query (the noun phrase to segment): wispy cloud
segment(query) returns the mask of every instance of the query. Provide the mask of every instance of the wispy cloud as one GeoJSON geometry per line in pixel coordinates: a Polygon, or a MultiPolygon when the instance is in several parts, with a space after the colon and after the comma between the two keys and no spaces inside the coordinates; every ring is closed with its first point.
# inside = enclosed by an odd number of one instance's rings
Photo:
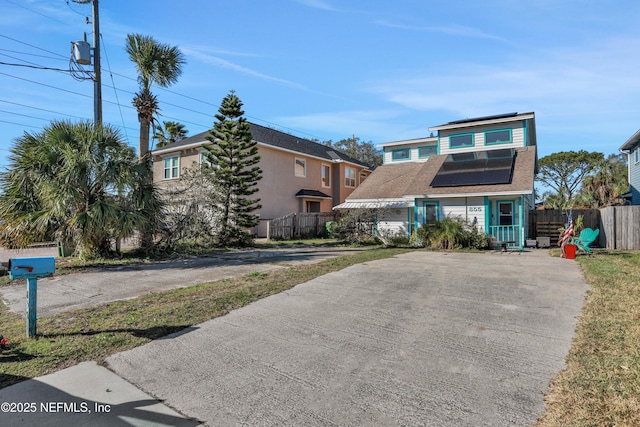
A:
{"type": "Polygon", "coordinates": [[[205,63],[211,64],[243,74],[257,78],[273,82],[301,90],[308,90],[308,88],[299,83],[265,74],[259,71],[246,67],[237,64],[217,56],[206,53],[204,53],[192,48],[182,48],[183,53],[205,63]]]}
{"type": "Polygon", "coordinates": [[[387,27],[392,28],[410,31],[432,32],[457,36],[464,37],[488,39],[503,41],[507,41],[504,38],[490,34],[476,28],[462,25],[452,24],[437,26],[416,26],[390,22],[385,20],[375,20],[374,24],[387,27]]]}
{"type": "Polygon", "coordinates": [[[327,2],[322,0],[296,0],[297,2],[301,4],[312,8],[324,10],[329,11],[340,11],[340,9],[334,7],[327,2]]]}
{"type": "Polygon", "coordinates": [[[264,57],[266,56],[262,54],[258,54],[251,52],[243,52],[235,50],[223,49],[218,48],[206,45],[195,45],[191,44],[186,46],[181,46],[181,50],[189,54],[193,53],[195,55],[200,54],[223,55],[227,56],[244,57],[251,57],[255,58],[264,57]]]}
{"type": "Polygon", "coordinates": [[[378,81],[371,84],[370,90],[383,96],[389,101],[414,110],[449,110],[462,117],[513,109],[542,108],[550,114],[562,114],[571,111],[574,115],[591,111],[602,111],[602,105],[611,105],[612,98],[619,100],[618,105],[630,103],[640,95],[640,89],[631,70],[640,68],[640,58],[632,52],[640,50],[640,40],[618,38],[581,51],[567,49],[533,52],[525,57],[513,59],[509,62],[502,61],[498,67],[473,63],[441,64],[439,68],[462,71],[443,74],[429,70],[415,70],[417,77],[409,76],[378,81]]]}

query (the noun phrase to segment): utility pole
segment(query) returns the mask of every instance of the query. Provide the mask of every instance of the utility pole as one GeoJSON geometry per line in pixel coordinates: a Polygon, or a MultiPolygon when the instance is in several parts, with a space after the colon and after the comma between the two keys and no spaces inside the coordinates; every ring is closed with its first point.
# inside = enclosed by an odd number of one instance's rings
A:
{"type": "Polygon", "coordinates": [[[72,0],[79,4],[86,4],[92,1],[92,16],[93,38],[93,59],[94,71],[93,75],[94,87],[94,121],[97,125],[102,123],[102,102],[101,79],[100,50],[99,10],[98,0],[72,0]]]}
{"type": "Polygon", "coordinates": [[[93,0],[92,7],[93,40],[94,48],[94,122],[97,124],[102,124],[102,102],[101,79],[100,50],[99,12],[98,4],[98,0],[93,0]]]}

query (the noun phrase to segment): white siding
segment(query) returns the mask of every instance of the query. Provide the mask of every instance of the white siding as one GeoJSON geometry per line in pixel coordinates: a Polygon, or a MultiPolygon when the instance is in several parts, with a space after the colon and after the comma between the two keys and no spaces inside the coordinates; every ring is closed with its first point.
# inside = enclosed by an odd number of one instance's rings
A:
{"type": "Polygon", "coordinates": [[[476,127],[469,129],[460,128],[455,130],[440,131],[440,154],[444,154],[485,150],[491,149],[525,147],[524,127],[522,122],[512,122],[510,123],[500,124],[488,126],[476,127]],[[502,130],[505,129],[512,129],[512,142],[505,144],[495,144],[485,145],[485,132],[495,130],[502,130]],[[474,147],[456,148],[451,149],[449,146],[449,135],[464,134],[467,133],[474,133],[474,147]]]}
{"type": "Polygon", "coordinates": [[[424,214],[424,203],[438,203],[438,217],[441,221],[444,217],[458,218],[466,222],[470,225],[475,221],[478,230],[484,232],[485,220],[487,213],[484,203],[484,197],[468,197],[470,198],[434,199],[422,199],[418,200],[418,207],[417,216],[418,226],[422,225],[425,221],[424,214]]]}
{"type": "Polygon", "coordinates": [[[463,199],[444,199],[440,201],[441,213],[443,216],[456,217],[461,219],[469,224],[472,224],[475,217],[476,221],[476,225],[479,231],[484,231],[484,228],[486,211],[483,198],[468,198],[467,200],[463,199]]]}
{"type": "Polygon", "coordinates": [[[427,160],[427,158],[419,158],[419,148],[426,146],[437,146],[437,138],[431,138],[431,140],[416,142],[409,142],[405,144],[392,145],[383,147],[383,160],[384,164],[406,162],[410,161],[415,162],[423,162],[427,160]],[[409,147],[410,151],[410,159],[398,161],[399,160],[394,161],[392,157],[392,153],[396,150],[404,149],[409,147]]]}
{"type": "Polygon", "coordinates": [[[409,236],[408,225],[408,208],[404,208],[400,209],[393,209],[380,214],[378,221],[378,232],[386,235],[387,236],[409,236]]]}

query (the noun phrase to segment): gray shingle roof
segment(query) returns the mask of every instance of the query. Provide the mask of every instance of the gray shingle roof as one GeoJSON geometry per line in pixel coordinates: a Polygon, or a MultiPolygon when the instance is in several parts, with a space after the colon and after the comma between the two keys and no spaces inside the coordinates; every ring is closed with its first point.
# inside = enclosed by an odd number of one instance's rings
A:
{"type": "Polygon", "coordinates": [[[507,184],[494,184],[467,186],[443,187],[432,187],[430,184],[448,155],[439,155],[430,157],[425,163],[410,162],[384,165],[377,167],[370,176],[348,197],[346,201],[360,200],[368,200],[400,198],[404,196],[454,196],[458,194],[470,194],[512,192],[530,193],[533,189],[535,174],[535,168],[536,156],[535,147],[517,148],[512,181],[507,184]]]}
{"type": "MultiPolygon", "coordinates": [[[[250,130],[254,140],[260,143],[313,156],[330,160],[340,160],[352,163],[361,166],[368,167],[366,164],[326,145],[266,127],[249,122],[250,130]]],[[[182,140],[165,146],[157,150],[168,150],[202,142],[206,143],[209,132],[205,131],[182,140]]]]}

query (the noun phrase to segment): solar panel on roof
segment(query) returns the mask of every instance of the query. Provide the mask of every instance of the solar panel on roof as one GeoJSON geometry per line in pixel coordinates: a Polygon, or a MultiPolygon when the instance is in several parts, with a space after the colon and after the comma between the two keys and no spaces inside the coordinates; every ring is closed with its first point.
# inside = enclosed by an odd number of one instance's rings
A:
{"type": "Polygon", "coordinates": [[[471,118],[463,119],[450,122],[447,124],[461,124],[471,122],[487,120],[499,119],[504,118],[508,118],[517,116],[518,112],[512,112],[514,113],[509,113],[501,114],[471,118]]]}
{"type": "Polygon", "coordinates": [[[431,187],[469,186],[493,184],[506,184],[511,182],[514,160],[516,152],[512,149],[501,149],[496,150],[467,153],[457,153],[448,155],[438,172],[431,182],[431,187]]]}

